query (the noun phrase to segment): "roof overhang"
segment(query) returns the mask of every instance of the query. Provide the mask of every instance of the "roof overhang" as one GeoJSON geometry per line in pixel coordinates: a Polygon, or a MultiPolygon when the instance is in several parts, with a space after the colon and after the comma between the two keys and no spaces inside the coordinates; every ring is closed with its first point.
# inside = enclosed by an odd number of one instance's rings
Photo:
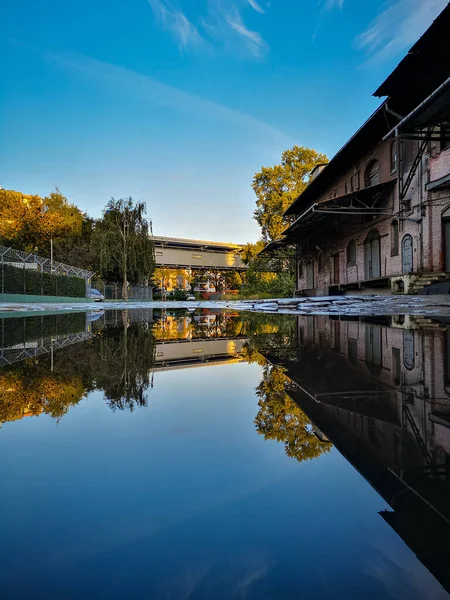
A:
{"type": "Polygon", "coordinates": [[[380,199],[384,196],[386,191],[394,186],[396,179],[392,180],[362,189],[339,197],[333,198],[327,201],[313,204],[301,215],[297,218],[295,222],[286,229],[284,233],[289,240],[300,231],[311,225],[314,220],[322,220],[331,214],[334,218],[338,215],[376,215],[391,214],[391,212],[387,212],[385,208],[376,206],[380,199]]]}
{"type": "Polygon", "coordinates": [[[303,211],[304,207],[316,202],[335,184],[342,174],[382,141],[383,136],[389,132],[399,120],[386,110],[384,102],[337,153],[328,164],[309,184],[285,212],[285,216],[299,214],[303,211]]]}
{"type": "Polygon", "coordinates": [[[283,238],[279,240],[273,241],[266,245],[258,254],[258,256],[261,255],[270,253],[280,249],[291,243],[296,243],[292,240],[287,239],[289,238],[284,237],[283,238]]]}

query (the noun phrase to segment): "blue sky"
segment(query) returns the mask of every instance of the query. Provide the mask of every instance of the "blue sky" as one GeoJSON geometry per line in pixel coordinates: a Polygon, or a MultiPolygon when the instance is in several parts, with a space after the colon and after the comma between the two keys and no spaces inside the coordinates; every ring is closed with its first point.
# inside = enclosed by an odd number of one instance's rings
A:
{"type": "Polygon", "coordinates": [[[55,0],[23,3],[7,0],[2,9],[0,112],[0,184],[5,188],[46,195],[56,184],[69,199],[96,217],[110,197],[130,196],[146,201],[156,234],[240,242],[255,241],[259,232],[252,218],[255,198],[250,186],[254,172],[279,160],[282,151],[296,144],[308,146],[332,156],[379,104],[371,94],[417,38],[447,4],[447,0],[225,0],[80,0],[72,3],[55,0]]]}

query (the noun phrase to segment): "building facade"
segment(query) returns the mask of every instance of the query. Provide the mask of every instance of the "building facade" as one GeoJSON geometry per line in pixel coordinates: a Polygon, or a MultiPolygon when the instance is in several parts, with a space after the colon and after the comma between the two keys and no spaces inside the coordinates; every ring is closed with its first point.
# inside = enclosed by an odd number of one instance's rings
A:
{"type": "Polygon", "coordinates": [[[269,244],[265,251],[277,249],[284,245],[295,245],[297,254],[297,294],[321,295],[377,289],[394,293],[414,293],[435,282],[450,282],[450,67],[448,59],[450,51],[450,4],[373,95],[386,99],[380,106],[326,166],[320,165],[311,175],[309,185],[284,214],[291,222],[282,240],[269,244]]]}

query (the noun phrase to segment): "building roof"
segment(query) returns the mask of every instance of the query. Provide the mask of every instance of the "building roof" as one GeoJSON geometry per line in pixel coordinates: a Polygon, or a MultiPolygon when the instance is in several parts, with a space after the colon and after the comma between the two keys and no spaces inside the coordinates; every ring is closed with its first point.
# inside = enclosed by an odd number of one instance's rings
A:
{"type": "Polygon", "coordinates": [[[374,93],[374,96],[379,97],[387,96],[392,97],[404,97],[413,93],[417,93],[425,98],[449,76],[450,66],[450,1],[432,24],[417,42],[413,46],[398,65],[374,93]]]}
{"type": "Polygon", "coordinates": [[[243,249],[245,245],[226,242],[221,242],[172,237],[162,236],[151,236],[156,246],[197,248],[213,250],[222,250],[235,251],[243,249]]]}
{"type": "Polygon", "coordinates": [[[310,182],[306,188],[291,205],[286,211],[285,215],[299,214],[304,211],[306,207],[320,198],[343,173],[347,169],[360,157],[367,153],[382,140],[383,136],[391,130],[398,120],[386,111],[384,102],[367,120],[358,130],[335,155],[324,169],[310,182]]]}
{"type": "Polygon", "coordinates": [[[311,181],[305,189],[286,211],[285,215],[299,214],[329,189],[342,173],[352,165],[357,157],[362,156],[383,139],[401,120],[401,116],[409,113],[424,100],[450,76],[450,2],[425,33],[414,45],[405,57],[373,95],[380,97],[389,96],[388,100],[381,105],[335,155],[324,169],[311,181]],[[395,117],[393,113],[399,113],[399,118],[395,117]]]}

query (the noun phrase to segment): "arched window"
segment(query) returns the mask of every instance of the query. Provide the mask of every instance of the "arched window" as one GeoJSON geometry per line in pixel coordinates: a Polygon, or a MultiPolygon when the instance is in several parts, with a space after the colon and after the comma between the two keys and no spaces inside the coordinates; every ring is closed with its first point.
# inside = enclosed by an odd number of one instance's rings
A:
{"type": "Polygon", "coordinates": [[[319,272],[320,272],[324,271],[325,267],[325,256],[323,252],[320,252],[318,256],[318,268],[319,272]]]}
{"type": "Polygon", "coordinates": [[[402,274],[408,274],[413,272],[413,239],[411,235],[408,234],[403,237],[402,242],[402,274]]]}
{"type": "Polygon", "coordinates": [[[348,242],[347,247],[347,266],[352,266],[356,265],[356,243],[354,239],[353,239],[348,242]]]}
{"type": "Polygon", "coordinates": [[[394,256],[398,255],[399,251],[399,227],[398,220],[394,219],[391,224],[391,256],[394,256]]]}
{"type": "Polygon", "coordinates": [[[304,272],[303,268],[304,264],[303,261],[299,261],[298,264],[298,279],[302,279],[303,278],[304,272]]]}
{"type": "Polygon", "coordinates": [[[379,162],[376,160],[372,160],[366,168],[365,173],[365,187],[369,187],[380,183],[380,175],[379,162]]]}
{"type": "Polygon", "coordinates": [[[397,141],[395,140],[391,143],[390,150],[390,163],[391,173],[393,173],[397,171],[397,141]]]}

